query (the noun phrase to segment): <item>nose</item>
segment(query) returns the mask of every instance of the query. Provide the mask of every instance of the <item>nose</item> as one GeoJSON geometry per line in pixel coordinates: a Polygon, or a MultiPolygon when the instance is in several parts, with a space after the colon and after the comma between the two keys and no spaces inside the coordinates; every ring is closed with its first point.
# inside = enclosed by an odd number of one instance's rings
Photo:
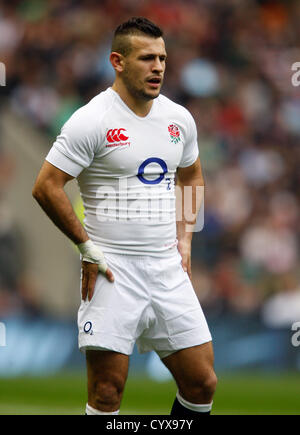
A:
{"type": "Polygon", "coordinates": [[[159,57],[156,57],[152,67],[152,71],[154,72],[158,72],[160,73],[164,71],[164,67],[162,62],[159,57]]]}

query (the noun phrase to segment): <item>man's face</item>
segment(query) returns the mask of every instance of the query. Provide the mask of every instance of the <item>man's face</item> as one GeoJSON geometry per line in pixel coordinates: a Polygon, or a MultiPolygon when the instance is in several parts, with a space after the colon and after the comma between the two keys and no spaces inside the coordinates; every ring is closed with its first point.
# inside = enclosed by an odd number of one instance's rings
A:
{"type": "Polygon", "coordinates": [[[164,41],[162,38],[155,38],[144,36],[131,36],[131,53],[124,58],[124,68],[121,74],[121,77],[128,91],[136,98],[147,100],[158,98],[163,81],[166,59],[166,53],[164,41]]]}

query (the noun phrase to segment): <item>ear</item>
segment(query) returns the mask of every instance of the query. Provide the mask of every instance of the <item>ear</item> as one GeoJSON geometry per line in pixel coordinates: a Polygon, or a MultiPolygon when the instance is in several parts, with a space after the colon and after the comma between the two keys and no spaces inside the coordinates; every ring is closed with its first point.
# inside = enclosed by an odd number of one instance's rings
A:
{"type": "Polygon", "coordinates": [[[112,65],[116,72],[122,72],[124,68],[124,57],[119,53],[115,52],[111,52],[110,57],[111,58],[109,58],[112,65]]]}

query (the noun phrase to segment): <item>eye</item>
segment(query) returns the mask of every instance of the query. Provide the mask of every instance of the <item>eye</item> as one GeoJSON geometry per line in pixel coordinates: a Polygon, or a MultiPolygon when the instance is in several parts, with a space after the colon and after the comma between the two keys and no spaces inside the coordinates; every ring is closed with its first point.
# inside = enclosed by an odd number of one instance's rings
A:
{"type": "Polygon", "coordinates": [[[141,59],[146,61],[149,60],[153,60],[154,58],[154,56],[148,55],[149,56],[145,56],[141,57],[141,59]]]}

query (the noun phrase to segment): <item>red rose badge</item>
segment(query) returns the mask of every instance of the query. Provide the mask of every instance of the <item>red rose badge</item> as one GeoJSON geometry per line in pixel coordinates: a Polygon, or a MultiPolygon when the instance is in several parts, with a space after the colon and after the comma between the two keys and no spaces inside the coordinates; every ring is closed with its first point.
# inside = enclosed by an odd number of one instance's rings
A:
{"type": "Polygon", "coordinates": [[[176,124],[172,124],[168,126],[168,130],[170,134],[171,140],[172,142],[177,143],[181,140],[180,137],[180,131],[176,124]]]}

